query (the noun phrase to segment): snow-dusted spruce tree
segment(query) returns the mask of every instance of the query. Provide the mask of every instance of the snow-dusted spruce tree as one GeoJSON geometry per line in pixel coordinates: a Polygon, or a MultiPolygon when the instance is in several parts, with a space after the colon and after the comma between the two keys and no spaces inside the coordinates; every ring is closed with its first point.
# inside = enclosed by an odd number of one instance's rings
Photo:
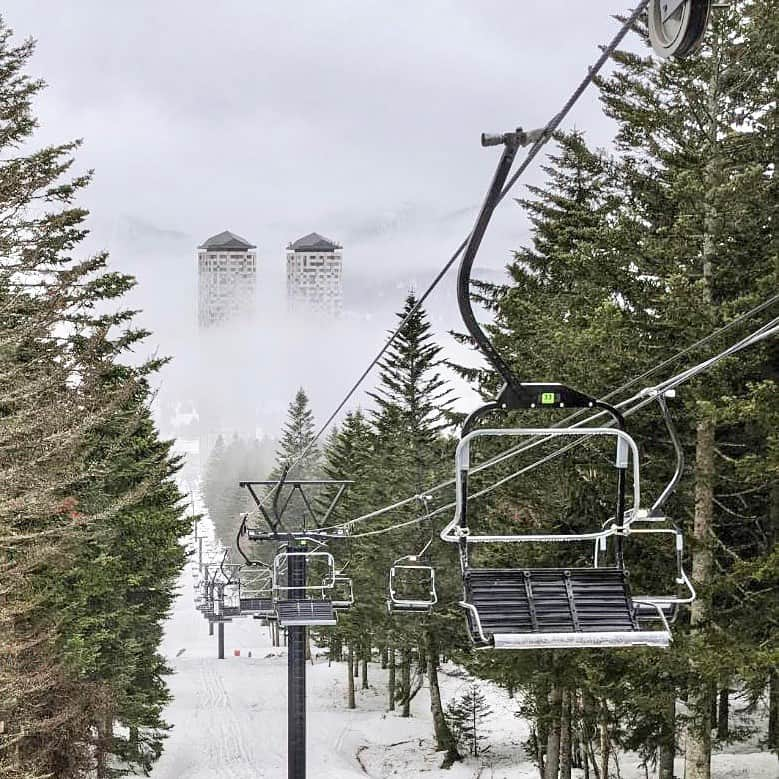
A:
{"type": "Polygon", "coordinates": [[[0,21],[0,88],[3,120],[0,129],[0,376],[0,536],[4,547],[0,578],[0,722],[0,775],[13,779],[115,774],[136,765],[147,769],[158,751],[164,727],[158,716],[166,695],[157,648],[162,617],[170,605],[172,580],[184,560],[178,540],[187,528],[178,507],[180,496],[170,477],[177,466],[149,421],[147,375],[160,365],[154,361],[133,370],[119,364],[122,354],[146,334],[131,327],[132,311],[109,311],[134,282],[130,277],[107,271],[105,254],[81,260],[73,257],[86,233],[85,212],[72,204],[90,177],[69,177],[76,142],[28,151],[36,124],[30,103],[43,86],[23,72],[34,46],[30,40],[15,46],[11,31],[0,21]]]}
{"type": "MultiPolygon", "coordinates": [[[[450,468],[451,444],[444,433],[449,425],[450,391],[440,372],[442,348],[434,342],[429,322],[423,307],[411,314],[418,300],[410,293],[397,319],[408,321],[381,362],[379,382],[372,396],[377,404],[373,416],[376,439],[372,473],[377,506],[416,494],[422,495],[426,487],[440,479],[450,468]]],[[[386,593],[386,572],[394,557],[417,553],[431,540],[428,552],[431,563],[436,566],[439,604],[428,618],[415,622],[394,618],[389,623],[388,643],[393,653],[397,647],[400,657],[399,698],[402,716],[409,716],[411,697],[415,690],[411,678],[412,651],[417,648],[419,674],[427,674],[431,696],[431,705],[437,748],[445,752],[444,766],[460,758],[445,719],[438,686],[439,655],[450,650],[462,640],[462,622],[454,604],[459,585],[453,551],[439,540],[431,523],[423,522],[406,530],[388,535],[381,543],[386,564],[381,567],[382,578],[376,584],[386,593]]],[[[419,502],[387,519],[393,521],[425,514],[424,506],[419,502]]]]}
{"type": "Polygon", "coordinates": [[[487,738],[487,723],[493,712],[478,684],[473,683],[460,697],[451,701],[447,706],[446,717],[452,731],[459,743],[465,745],[470,755],[476,757],[485,750],[481,747],[487,738]]]}

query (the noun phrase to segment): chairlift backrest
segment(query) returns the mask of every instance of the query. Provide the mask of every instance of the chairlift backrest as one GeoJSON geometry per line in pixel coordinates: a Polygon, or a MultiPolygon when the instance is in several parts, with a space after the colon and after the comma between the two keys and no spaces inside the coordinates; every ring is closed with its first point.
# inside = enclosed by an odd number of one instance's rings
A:
{"type": "Polygon", "coordinates": [[[289,551],[285,550],[278,553],[274,559],[272,584],[274,593],[284,593],[303,598],[308,592],[319,591],[323,598],[326,591],[333,588],[335,581],[335,562],[332,554],[325,551],[289,551]],[[308,562],[316,561],[323,562],[326,566],[327,572],[323,578],[322,583],[317,585],[309,584],[294,586],[288,585],[283,577],[283,573],[286,569],[288,560],[293,557],[302,557],[308,562]]]}
{"type": "Polygon", "coordinates": [[[348,608],[354,603],[353,580],[349,577],[336,574],[330,597],[334,607],[339,609],[348,608]]]}
{"type": "Polygon", "coordinates": [[[388,605],[390,610],[428,610],[438,602],[435,581],[435,569],[430,565],[423,562],[415,555],[407,555],[396,560],[389,570],[388,589],[389,594],[388,605]],[[413,571],[417,579],[417,590],[411,593],[402,591],[403,586],[408,586],[408,582],[401,581],[405,572],[413,571]]]}
{"type": "Polygon", "coordinates": [[[454,517],[441,533],[441,538],[447,542],[469,544],[499,542],[560,542],[578,540],[593,540],[618,534],[621,528],[639,508],[641,499],[638,451],[634,440],[625,432],[617,428],[527,428],[479,429],[466,434],[458,444],[455,457],[456,463],[456,505],[454,517]],[[613,523],[610,527],[583,534],[528,534],[480,535],[472,534],[467,525],[467,483],[470,470],[470,455],[471,443],[478,438],[505,436],[550,438],[567,437],[585,438],[590,437],[612,437],[616,439],[616,468],[622,471],[632,468],[632,506],[619,521],[613,523]]]}

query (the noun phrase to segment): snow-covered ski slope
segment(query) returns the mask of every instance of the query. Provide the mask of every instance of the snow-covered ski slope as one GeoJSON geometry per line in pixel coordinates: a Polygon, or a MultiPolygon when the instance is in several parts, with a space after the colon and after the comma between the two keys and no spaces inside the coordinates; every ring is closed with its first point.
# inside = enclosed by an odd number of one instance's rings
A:
{"type": "MultiPolygon", "coordinates": [[[[174,699],[164,715],[173,728],[163,755],[152,774],[153,779],[227,779],[282,778],[286,776],[286,649],[272,647],[266,630],[257,620],[241,619],[225,625],[225,660],[217,660],[217,638],[209,636],[207,623],[193,606],[193,567],[189,566],[182,580],[181,592],[166,628],[162,650],[175,672],[168,680],[174,699]]],[[[313,779],[347,779],[351,777],[396,777],[437,776],[441,756],[432,751],[428,694],[424,689],[414,698],[410,720],[386,711],[386,675],[376,662],[369,667],[370,690],[357,690],[357,710],[346,709],[346,666],[339,662],[329,667],[325,657],[317,657],[313,665],[308,664],[308,774],[313,779]]],[[[512,715],[517,706],[500,690],[486,684],[492,707],[499,713],[490,727],[496,741],[516,755],[520,752],[519,741],[527,736],[527,726],[512,715]]],[[[442,675],[442,690],[447,698],[465,688],[468,681],[453,669],[455,676],[442,675]]],[[[439,773],[452,779],[475,776],[476,762],[439,773]]],[[[521,769],[493,775],[523,779],[538,776],[529,761],[521,769]]]]}
{"type": "MultiPolygon", "coordinates": [[[[193,603],[196,565],[193,561],[181,576],[179,596],[166,626],[162,650],[175,673],[167,680],[174,698],[163,716],[173,727],[160,760],[152,772],[152,779],[284,779],[286,775],[286,649],[272,647],[266,629],[252,619],[240,619],[225,625],[225,660],[217,660],[217,637],[208,635],[208,625],[193,603]]],[[[347,779],[351,777],[453,779],[537,779],[538,771],[524,754],[521,743],[528,736],[528,724],[515,716],[518,706],[502,689],[486,682],[479,682],[495,713],[488,723],[490,750],[481,758],[469,759],[447,771],[438,769],[442,757],[432,750],[428,692],[423,688],[413,700],[410,720],[386,711],[386,673],[374,662],[369,667],[369,690],[356,689],[357,710],[346,709],[346,669],[343,663],[328,664],[326,657],[317,657],[314,665],[308,664],[308,776],[312,779],[347,779]]],[[[717,754],[714,758],[713,779],[777,779],[777,760],[772,754],[747,751],[755,748],[742,745],[743,754],[717,754]]],[[[449,666],[442,670],[441,685],[444,702],[461,694],[470,682],[457,667],[449,666]]],[[[622,779],[644,779],[634,756],[620,755],[620,771],[622,779]]],[[[683,758],[678,758],[676,775],[684,776],[683,758]]],[[[195,510],[203,510],[196,498],[195,510]]]]}

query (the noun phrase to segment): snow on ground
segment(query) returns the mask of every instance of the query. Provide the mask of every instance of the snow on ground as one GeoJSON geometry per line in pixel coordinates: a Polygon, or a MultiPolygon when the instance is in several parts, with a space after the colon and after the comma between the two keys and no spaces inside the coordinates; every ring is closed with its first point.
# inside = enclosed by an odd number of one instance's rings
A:
{"type": "MultiPolygon", "coordinates": [[[[179,594],[166,627],[162,650],[174,672],[168,681],[174,698],[163,716],[173,727],[162,756],[152,772],[152,779],[283,779],[286,775],[286,649],[272,647],[266,628],[253,619],[240,619],[225,625],[225,660],[217,660],[217,637],[208,635],[208,623],[194,607],[194,582],[198,565],[192,561],[182,575],[179,594]]],[[[447,771],[438,768],[441,756],[432,750],[428,690],[422,689],[412,702],[412,719],[386,712],[386,673],[376,663],[369,666],[369,690],[357,690],[357,710],[346,709],[346,668],[342,662],[328,666],[326,658],[318,657],[314,665],[308,664],[308,775],[314,779],[347,779],[367,776],[376,779],[406,779],[422,776],[432,779],[537,779],[538,771],[524,755],[521,744],[528,734],[528,724],[514,716],[517,706],[501,688],[486,682],[479,682],[495,713],[488,724],[490,750],[480,759],[469,759],[447,771]]],[[[716,754],[713,763],[713,779],[778,779],[776,757],[758,752],[747,754],[716,754]]],[[[440,675],[444,702],[462,693],[470,681],[455,666],[447,666],[440,675]]],[[[644,773],[629,756],[619,757],[622,779],[643,779],[644,773]]],[[[677,761],[677,776],[684,776],[683,758],[677,761]]],[[[196,499],[195,510],[202,511],[202,504],[196,499]]]]}

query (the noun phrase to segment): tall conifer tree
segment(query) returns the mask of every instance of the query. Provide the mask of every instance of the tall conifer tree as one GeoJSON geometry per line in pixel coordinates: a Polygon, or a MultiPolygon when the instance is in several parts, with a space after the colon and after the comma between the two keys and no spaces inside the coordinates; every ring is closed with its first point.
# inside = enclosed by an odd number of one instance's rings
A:
{"type": "MultiPolygon", "coordinates": [[[[417,301],[413,294],[409,294],[397,318],[408,320],[382,361],[378,387],[372,395],[377,405],[374,417],[376,432],[375,480],[383,501],[391,502],[412,494],[423,496],[425,487],[439,479],[448,470],[449,442],[443,433],[451,423],[449,387],[440,372],[442,362],[440,346],[434,342],[426,314],[421,307],[414,312],[417,301]]],[[[401,684],[402,714],[408,715],[411,692],[409,679],[410,647],[415,641],[426,662],[420,671],[427,674],[431,692],[431,710],[438,749],[444,752],[444,766],[460,759],[455,740],[445,719],[438,684],[439,653],[457,643],[461,621],[451,613],[458,586],[452,575],[453,552],[439,541],[431,523],[426,522],[396,536],[408,554],[416,554],[429,542],[428,555],[438,572],[439,606],[417,632],[396,620],[391,634],[399,639],[401,654],[401,684]]],[[[411,512],[424,514],[426,506],[421,502],[411,506],[411,512]]]]}

